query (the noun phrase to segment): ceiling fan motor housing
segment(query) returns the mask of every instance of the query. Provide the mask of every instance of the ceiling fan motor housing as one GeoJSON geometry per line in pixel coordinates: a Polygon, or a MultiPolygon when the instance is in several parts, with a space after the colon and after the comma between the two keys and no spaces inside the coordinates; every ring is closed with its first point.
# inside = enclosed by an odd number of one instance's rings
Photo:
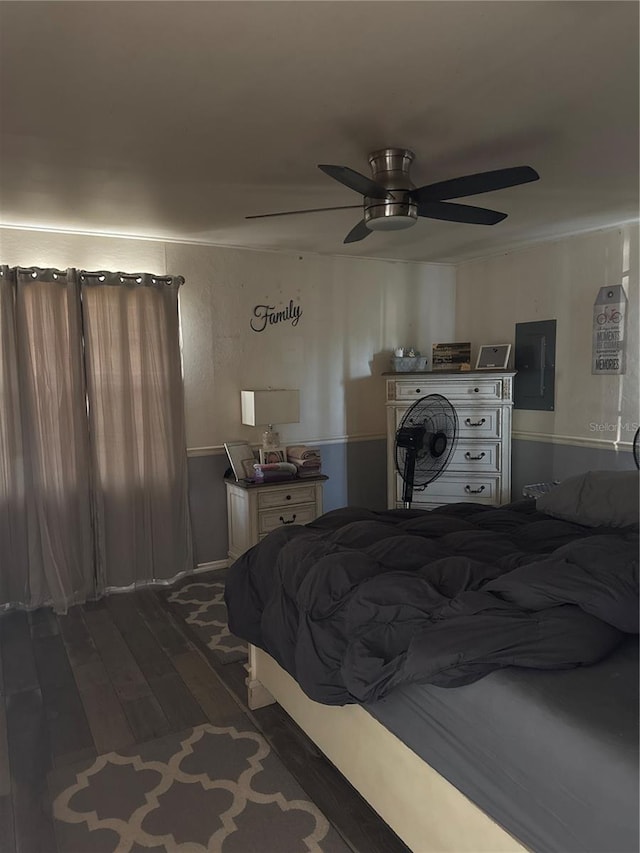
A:
{"type": "Polygon", "coordinates": [[[401,230],[412,226],[418,219],[418,204],[410,196],[410,190],[416,188],[409,176],[409,169],[415,157],[414,153],[408,149],[394,148],[386,148],[371,153],[368,158],[372,173],[372,179],[393,194],[391,199],[364,198],[364,220],[369,230],[401,230]]]}

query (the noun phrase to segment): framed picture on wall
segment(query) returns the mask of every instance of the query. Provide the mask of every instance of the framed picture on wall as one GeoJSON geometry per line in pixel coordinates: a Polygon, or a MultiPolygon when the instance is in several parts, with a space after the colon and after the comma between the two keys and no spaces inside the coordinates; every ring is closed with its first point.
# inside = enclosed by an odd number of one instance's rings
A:
{"type": "Polygon", "coordinates": [[[484,345],[480,346],[476,364],[476,370],[505,370],[507,367],[511,348],[511,344],[500,344],[498,345],[484,345]]]}

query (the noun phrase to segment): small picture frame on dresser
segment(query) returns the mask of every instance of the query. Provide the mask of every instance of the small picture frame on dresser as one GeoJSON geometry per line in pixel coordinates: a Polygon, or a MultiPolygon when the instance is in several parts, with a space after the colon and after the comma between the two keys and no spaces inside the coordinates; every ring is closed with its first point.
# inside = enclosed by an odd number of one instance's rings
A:
{"type": "Polygon", "coordinates": [[[475,368],[477,370],[506,370],[508,364],[511,348],[511,344],[499,344],[497,345],[481,345],[479,350],[475,368]]]}

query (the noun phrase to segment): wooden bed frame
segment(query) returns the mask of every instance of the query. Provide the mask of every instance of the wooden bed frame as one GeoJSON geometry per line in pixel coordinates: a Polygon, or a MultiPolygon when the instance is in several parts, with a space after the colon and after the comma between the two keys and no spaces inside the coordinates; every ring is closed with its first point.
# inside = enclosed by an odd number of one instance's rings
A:
{"type": "Polygon", "coordinates": [[[277,702],[284,709],[414,853],[521,853],[526,849],[359,705],[329,706],[317,703],[307,697],[295,682],[267,653],[250,645],[249,654],[248,703],[253,710],[277,702]]]}

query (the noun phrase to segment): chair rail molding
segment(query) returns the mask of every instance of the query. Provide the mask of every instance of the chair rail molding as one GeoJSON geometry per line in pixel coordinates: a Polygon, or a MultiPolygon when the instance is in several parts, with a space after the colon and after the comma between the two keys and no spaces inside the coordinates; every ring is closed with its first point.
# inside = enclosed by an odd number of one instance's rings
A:
{"type": "MultiPolygon", "coordinates": [[[[329,445],[381,440],[380,441],[386,440],[386,433],[363,433],[338,436],[324,439],[293,439],[289,442],[281,442],[285,448],[289,444],[305,444],[311,446],[329,445]]],[[[187,448],[187,453],[188,457],[195,457],[224,454],[225,450],[224,445],[214,445],[207,447],[193,447],[187,448]]],[[[251,447],[257,450],[262,445],[256,444],[251,447]]]]}
{"type": "Polygon", "coordinates": [[[591,447],[599,449],[632,451],[632,441],[624,441],[613,439],[603,439],[580,436],[576,436],[513,430],[512,435],[513,440],[537,441],[538,442],[562,445],[571,445],[591,447]]]}

